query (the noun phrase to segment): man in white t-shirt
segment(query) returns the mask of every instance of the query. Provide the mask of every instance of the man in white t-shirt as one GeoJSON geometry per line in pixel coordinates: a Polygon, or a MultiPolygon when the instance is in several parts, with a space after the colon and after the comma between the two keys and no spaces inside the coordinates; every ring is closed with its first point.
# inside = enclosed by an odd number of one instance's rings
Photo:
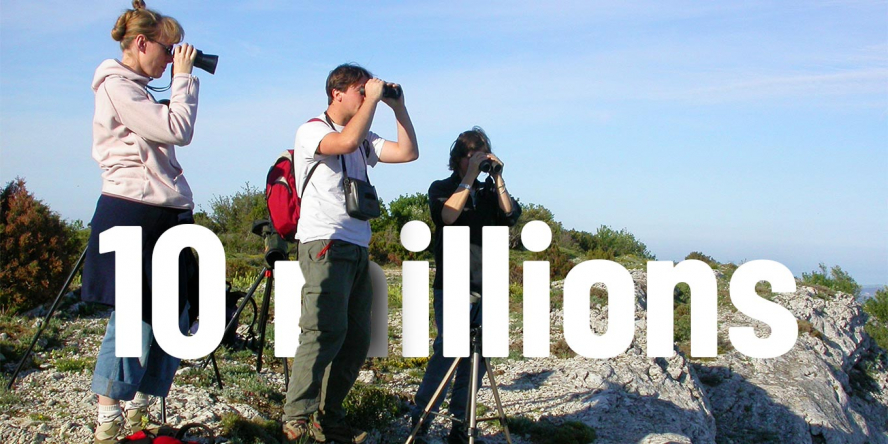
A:
{"type": "Polygon", "coordinates": [[[363,442],[368,434],[345,424],[342,403],[355,381],[369,349],[372,290],[368,267],[368,250],[371,234],[369,222],[351,217],[346,211],[343,177],[343,163],[348,177],[367,181],[367,168],[380,163],[401,163],[416,160],[419,155],[415,134],[402,94],[397,98],[383,98],[384,82],[355,64],[343,64],[331,71],[326,84],[328,107],[324,113],[300,126],[296,134],[294,162],[298,191],[302,195],[301,214],[296,237],[299,241],[298,257],[305,281],[302,293],[301,335],[293,366],[284,409],[284,432],[289,440],[299,440],[307,434],[319,442],[363,442]],[[394,111],[397,124],[397,142],[388,141],[369,131],[377,106],[381,100],[394,111]]]}

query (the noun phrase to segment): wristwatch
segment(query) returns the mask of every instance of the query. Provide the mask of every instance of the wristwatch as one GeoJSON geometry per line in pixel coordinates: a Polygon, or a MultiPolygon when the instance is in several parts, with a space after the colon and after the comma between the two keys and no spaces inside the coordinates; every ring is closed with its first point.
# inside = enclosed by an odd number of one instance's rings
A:
{"type": "Polygon", "coordinates": [[[471,186],[467,184],[461,183],[457,186],[460,188],[464,188],[468,190],[471,190],[471,186]]]}

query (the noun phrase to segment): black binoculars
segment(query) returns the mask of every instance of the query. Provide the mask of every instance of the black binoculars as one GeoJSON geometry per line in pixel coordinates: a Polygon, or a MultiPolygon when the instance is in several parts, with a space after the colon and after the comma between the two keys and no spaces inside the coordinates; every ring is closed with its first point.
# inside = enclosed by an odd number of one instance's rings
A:
{"type": "Polygon", "coordinates": [[[199,50],[196,50],[197,54],[193,66],[201,69],[211,74],[214,74],[217,66],[219,56],[216,55],[206,54],[199,50]]]}
{"type": "Polygon", "coordinates": [[[499,163],[495,163],[489,159],[484,159],[479,165],[479,171],[490,174],[494,173],[498,173],[502,171],[503,165],[499,163]]]}
{"type": "MultiPolygon", "coordinates": [[[[389,98],[396,99],[400,98],[402,94],[402,90],[400,86],[393,86],[387,83],[383,84],[383,98],[389,98]]],[[[363,86],[358,90],[362,96],[365,95],[365,89],[363,86]]]]}

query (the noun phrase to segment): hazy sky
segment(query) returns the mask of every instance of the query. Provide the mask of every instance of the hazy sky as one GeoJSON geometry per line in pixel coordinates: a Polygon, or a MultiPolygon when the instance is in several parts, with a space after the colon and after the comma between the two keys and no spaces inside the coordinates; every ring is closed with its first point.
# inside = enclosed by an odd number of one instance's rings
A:
{"type": "MultiPolygon", "coordinates": [[[[410,165],[377,167],[370,175],[384,201],[426,190],[431,181],[445,177],[449,146],[460,132],[479,124],[490,134],[495,152],[506,162],[505,177],[512,193],[526,203],[544,204],[567,227],[594,232],[599,225],[629,229],[660,259],[679,260],[696,249],[723,261],[770,259],[786,264],[796,275],[816,269],[818,263],[839,264],[862,284],[888,284],[888,1],[554,2],[388,2],[190,1],[148,0],[148,7],[177,18],[186,29],[186,41],[221,57],[215,77],[201,72],[200,106],[193,144],[177,151],[200,210],[215,195],[230,195],[248,183],[262,187],[267,169],[279,152],[292,147],[296,127],[325,109],[324,81],[329,70],[342,62],[359,62],[383,79],[401,83],[419,139],[422,158],[410,165]]],[[[102,60],[121,56],[109,32],[127,1],[43,1],[3,0],[0,10],[0,182],[23,176],[30,190],[66,218],[89,220],[101,189],[100,170],[91,157],[92,73],[102,60]]],[[[380,104],[372,129],[384,137],[396,136],[391,110],[380,104]]],[[[152,83],[167,85],[168,76],[152,83]]]]}

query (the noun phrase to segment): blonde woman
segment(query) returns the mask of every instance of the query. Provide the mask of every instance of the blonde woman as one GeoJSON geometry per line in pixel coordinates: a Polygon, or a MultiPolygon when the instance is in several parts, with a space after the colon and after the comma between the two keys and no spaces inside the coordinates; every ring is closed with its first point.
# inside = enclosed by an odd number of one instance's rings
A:
{"type": "MultiPolygon", "coordinates": [[[[119,358],[115,356],[115,317],[113,311],[97,359],[91,388],[98,396],[98,417],[94,443],[114,443],[124,431],[134,432],[142,429],[147,412],[149,396],[166,396],[180,361],[165,353],[153,339],[151,323],[151,264],[154,245],[165,230],[182,223],[192,223],[193,196],[176,156],[175,146],[185,146],[191,142],[197,111],[199,82],[191,73],[196,54],[194,47],[188,44],[176,45],[183,40],[184,31],[176,20],[146,8],[144,0],[135,0],[132,7],[119,17],[110,34],[122,49],[121,59],[104,60],[97,69],[92,84],[95,95],[92,155],[102,170],[102,192],[94,214],[83,275],[83,300],[115,306],[115,254],[99,254],[99,236],[103,231],[118,226],[142,226],[142,328],[143,352],[140,358],[119,358]],[[170,102],[166,105],[157,102],[147,89],[148,82],[162,76],[171,62],[173,73],[170,102]],[[120,400],[126,401],[121,411],[120,400]]],[[[187,328],[189,300],[196,308],[196,292],[189,297],[187,278],[180,278],[180,323],[187,328]]],[[[187,248],[180,257],[180,277],[196,274],[196,262],[187,248]]]]}

